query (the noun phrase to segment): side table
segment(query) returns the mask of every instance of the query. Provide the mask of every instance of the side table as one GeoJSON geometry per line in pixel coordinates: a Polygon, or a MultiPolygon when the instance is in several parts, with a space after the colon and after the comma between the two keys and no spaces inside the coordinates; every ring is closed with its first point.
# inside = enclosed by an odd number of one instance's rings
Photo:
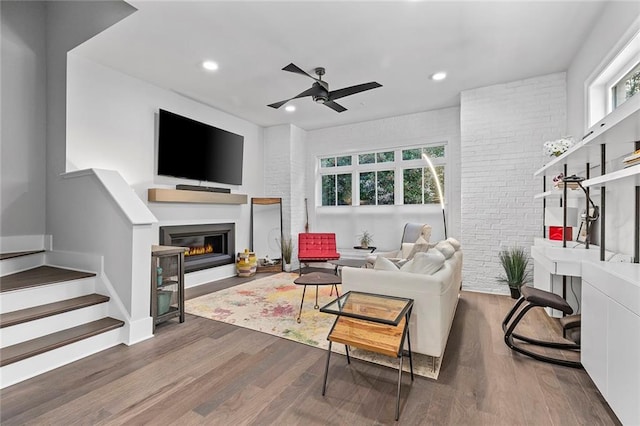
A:
{"type": "Polygon", "coordinates": [[[404,342],[406,337],[410,364],[411,380],[414,380],[411,347],[408,326],[413,305],[413,299],[350,291],[320,309],[321,312],[336,314],[337,318],[327,338],[329,344],[323,386],[322,395],[325,395],[332,343],[337,342],[345,345],[347,361],[350,365],[349,351],[348,346],[352,346],[384,355],[399,358],[399,369],[396,402],[396,413],[395,420],[399,419],[400,394],[404,353],[404,342]]]}
{"type": "Polygon", "coordinates": [[[151,295],[150,312],[153,319],[153,331],[155,332],[156,325],[173,318],[178,317],[181,324],[185,320],[184,297],[184,253],[190,249],[187,247],[165,246],[159,246],[153,245],[151,255],[152,255],[151,270],[151,295]]]}

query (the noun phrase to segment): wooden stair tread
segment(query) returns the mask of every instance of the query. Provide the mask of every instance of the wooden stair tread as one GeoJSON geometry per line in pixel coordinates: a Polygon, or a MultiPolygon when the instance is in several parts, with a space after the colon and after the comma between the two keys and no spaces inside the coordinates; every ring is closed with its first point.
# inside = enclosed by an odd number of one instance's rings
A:
{"type": "Polygon", "coordinates": [[[8,275],[0,278],[0,292],[15,290],[39,286],[49,284],[91,277],[95,277],[95,273],[83,272],[51,266],[40,266],[28,270],[8,275]]]}
{"type": "Polygon", "coordinates": [[[0,315],[0,328],[7,327],[50,316],[102,303],[109,301],[109,297],[97,294],[91,294],[78,297],[29,308],[6,313],[0,315]]]}
{"type": "Polygon", "coordinates": [[[109,317],[94,321],[54,333],[41,337],[3,348],[0,354],[0,367],[23,360],[27,358],[47,352],[76,342],[123,326],[125,322],[109,317]]]}
{"type": "Polygon", "coordinates": [[[0,253],[0,260],[2,260],[19,257],[25,256],[38,253],[42,253],[46,251],[44,250],[33,250],[29,251],[10,252],[6,253],[0,253]]]}

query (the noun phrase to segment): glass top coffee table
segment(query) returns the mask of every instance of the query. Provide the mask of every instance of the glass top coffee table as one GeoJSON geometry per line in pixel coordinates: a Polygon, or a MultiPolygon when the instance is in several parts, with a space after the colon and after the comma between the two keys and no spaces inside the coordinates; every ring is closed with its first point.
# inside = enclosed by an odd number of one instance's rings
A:
{"type": "Polygon", "coordinates": [[[331,350],[333,342],[344,344],[346,349],[347,362],[350,363],[348,345],[392,357],[399,358],[399,371],[396,404],[396,421],[399,417],[400,393],[404,352],[404,342],[406,337],[410,364],[411,380],[414,381],[409,329],[408,325],[413,305],[413,299],[366,293],[349,291],[319,310],[323,312],[337,315],[337,318],[328,336],[329,344],[322,395],[325,395],[331,350]]]}

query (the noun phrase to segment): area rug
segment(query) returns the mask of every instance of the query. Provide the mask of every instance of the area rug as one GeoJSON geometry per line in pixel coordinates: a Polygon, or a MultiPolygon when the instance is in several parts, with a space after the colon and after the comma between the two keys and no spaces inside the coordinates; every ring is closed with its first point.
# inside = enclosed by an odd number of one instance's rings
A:
{"type": "MultiPolygon", "coordinates": [[[[307,286],[300,324],[296,320],[300,307],[303,287],[292,283],[299,276],[295,273],[282,272],[268,277],[262,278],[186,301],[185,306],[186,312],[198,316],[239,326],[324,349],[328,348],[327,336],[336,318],[335,315],[323,313],[314,308],[315,300],[315,286],[307,286]]],[[[414,374],[433,379],[437,379],[440,368],[440,359],[420,354],[413,353],[414,374]],[[435,370],[431,365],[435,360],[435,370]]],[[[354,348],[349,353],[355,358],[391,367],[397,369],[399,360],[354,348]]],[[[331,296],[331,286],[319,286],[318,303],[320,307],[335,299],[335,290],[331,296]]],[[[338,344],[331,346],[334,352],[345,354],[344,346],[338,344]]],[[[403,370],[409,371],[409,363],[405,361],[403,370]]]]}

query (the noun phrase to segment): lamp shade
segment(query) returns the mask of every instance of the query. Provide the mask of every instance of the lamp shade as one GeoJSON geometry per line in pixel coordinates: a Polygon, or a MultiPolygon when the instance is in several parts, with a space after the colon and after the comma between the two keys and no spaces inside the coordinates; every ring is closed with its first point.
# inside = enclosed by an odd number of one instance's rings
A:
{"type": "MultiPolygon", "coordinates": [[[[545,226],[563,227],[563,215],[564,207],[545,207],[545,214],[544,218],[545,222],[545,226]]],[[[578,227],[578,208],[573,208],[567,207],[567,220],[566,227],[578,227]]]]}

